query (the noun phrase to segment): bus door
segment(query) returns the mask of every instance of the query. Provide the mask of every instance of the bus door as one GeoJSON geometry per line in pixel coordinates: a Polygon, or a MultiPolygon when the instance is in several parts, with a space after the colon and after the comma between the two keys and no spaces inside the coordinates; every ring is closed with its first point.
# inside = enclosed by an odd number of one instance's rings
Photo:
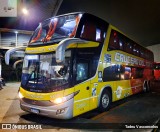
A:
{"type": "Polygon", "coordinates": [[[78,59],[76,65],[76,72],[75,83],[76,81],[75,89],[75,93],[76,93],[78,94],[74,96],[74,116],[78,115],[90,110],[90,109],[89,105],[90,106],[89,102],[90,96],[89,98],[91,88],[90,87],[90,80],[88,80],[89,78],[89,60],[85,59],[78,59]]]}

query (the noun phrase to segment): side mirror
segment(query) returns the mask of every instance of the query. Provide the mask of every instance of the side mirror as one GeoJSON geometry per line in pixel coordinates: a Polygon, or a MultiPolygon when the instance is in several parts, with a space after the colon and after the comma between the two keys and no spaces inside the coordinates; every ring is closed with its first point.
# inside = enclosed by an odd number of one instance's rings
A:
{"type": "Polygon", "coordinates": [[[5,53],[5,61],[6,65],[9,65],[10,58],[11,54],[15,53],[17,51],[25,51],[26,47],[16,47],[18,48],[14,48],[9,50],[5,53]]]}
{"type": "Polygon", "coordinates": [[[75,44],[79,43],[77,44],[84,43],[82,44],[87,43],[87,41],[79,39],[80,38],[69,38],[62,40],[58,45],[58,46],[56,50],[56,62],[59,63],[63,63],[65,60],[65,51],[67,47],[71,44],[75,44]]]}
{"type": "Polygon", "coordinates": [[[16,69],[16,67],[18,63],[22,63],[23,61],[23,59],[21,60],[16,61],[13,65],[13,69],[16,69]]]}

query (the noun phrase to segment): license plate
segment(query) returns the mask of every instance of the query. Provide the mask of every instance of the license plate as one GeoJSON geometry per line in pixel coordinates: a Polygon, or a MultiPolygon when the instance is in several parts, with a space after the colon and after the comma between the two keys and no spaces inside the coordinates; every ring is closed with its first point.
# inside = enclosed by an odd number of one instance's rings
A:
{"type": "Polygon", "coordinates": [[[31,112],[36,113],[37,114],[41,112],[37,109],[33,108],[31,108],[31,112]]]}

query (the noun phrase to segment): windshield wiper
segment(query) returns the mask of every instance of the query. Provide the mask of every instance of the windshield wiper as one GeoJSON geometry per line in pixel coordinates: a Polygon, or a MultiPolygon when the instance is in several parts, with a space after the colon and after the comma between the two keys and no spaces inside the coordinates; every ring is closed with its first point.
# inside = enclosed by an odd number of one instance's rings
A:
{"type": "Polygon", "coordinates": [[[55,40],[67,38],[67,36],[59,36],[52,38],[48,41],[47,40],[45,41],[38,41],[31,43],[28,44],[31,45],[29,44],[34,45],[35,45],[43,43],[44,44],[55,42],[55,40]]]}
{"type": "Polygon", "coordinates": [[[50,42],[51,41],[59,39],[67,38],[67,36],[56,36],[58,37],[51,38],[50,42]]]}
{"type": "Polygon", "coordinates": [[[43,45],[45,42],[46,44],[54,42],[58,42],[56,40],[60,39],[60,40],[68,37],[66,36],[61,36],[52,38],[48,41],[43,41],[43,45]]]}

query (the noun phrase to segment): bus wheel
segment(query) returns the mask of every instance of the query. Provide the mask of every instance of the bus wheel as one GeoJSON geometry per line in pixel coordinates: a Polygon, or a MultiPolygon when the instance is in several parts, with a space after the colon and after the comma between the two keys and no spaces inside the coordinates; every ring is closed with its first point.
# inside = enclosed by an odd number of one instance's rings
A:
{"type": "Polygon", "coordinates": [[[147,81],[147,92],[150,92],[150,81],[147,81]]]}
{"type": "Polygon", "coordinates": [[[145,81],[143,87],[143,91],[146,92],[147,92],[147,81],[145,81]]]}
{"type": "Polygon", "coordinates": [[[103,90],[100,100],[100,104],[98,110],[99,108],[99,111],[103,112],[108,110],[110,106],[111,102],[111,95],[109,91],[107,90],[103,90]]]}
{"type": "Polygon", "coordinates": [[[144,93],[145,92],[149,92],[150,90],[150,82],[149,81],[145,81],[143,88],[144,93]]]}

